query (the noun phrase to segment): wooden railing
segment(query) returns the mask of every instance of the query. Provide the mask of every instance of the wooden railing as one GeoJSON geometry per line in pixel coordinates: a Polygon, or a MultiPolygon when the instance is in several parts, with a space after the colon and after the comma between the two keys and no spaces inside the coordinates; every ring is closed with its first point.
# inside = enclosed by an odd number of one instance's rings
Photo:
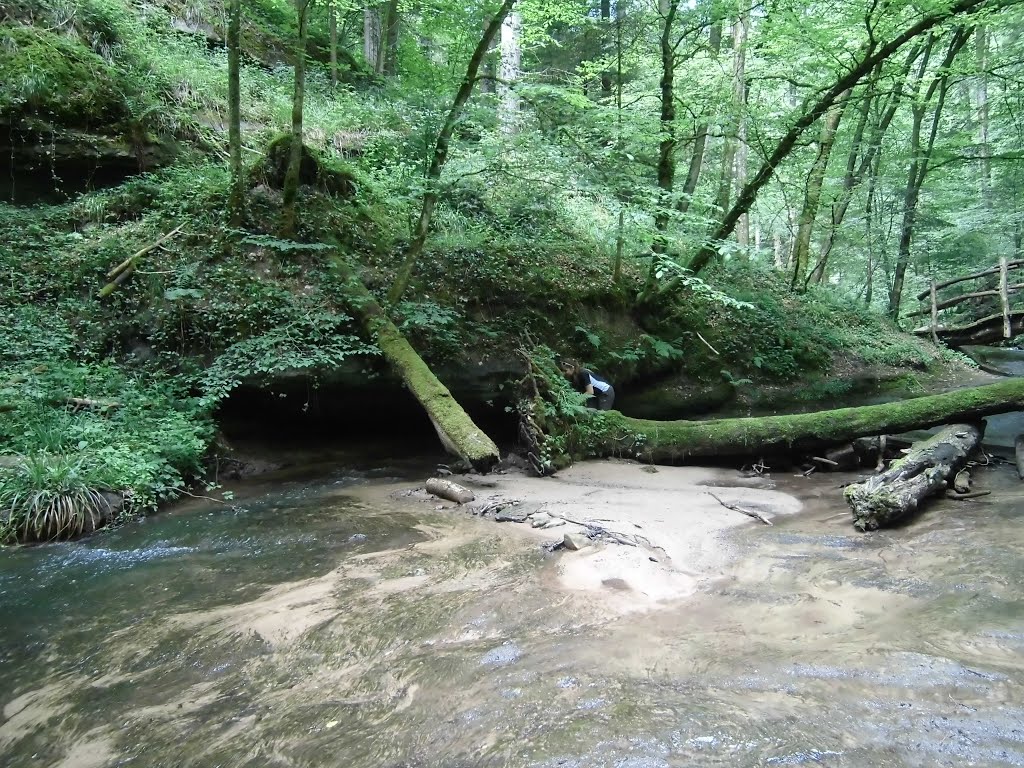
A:
{"type": "Polygon", "coordinates": [[[930,316],[930,332],[934,341],[938,343],[941,330],[938,320],[939,312],[968,300],[993,296],[998,296],[1000,300],[1003,325],[1003,338],[1008,339],[1012,337],[1010,295],[1024,289],[1024,283],[1009,285],[1008,274],[1024,267],[1024,259],[1012,261],[1002,258],[999,265],[974,273],[941,282],[931,281],[930,287],[917,296],[918,301],[930,300],[930,307],[906,314],[907,317],[930,316]],[[939,301],[937,295],[938,291],[956,284],[989,276],[999,274],[999,288],[980,290],[962,294],[956,297],[939,301]]]}

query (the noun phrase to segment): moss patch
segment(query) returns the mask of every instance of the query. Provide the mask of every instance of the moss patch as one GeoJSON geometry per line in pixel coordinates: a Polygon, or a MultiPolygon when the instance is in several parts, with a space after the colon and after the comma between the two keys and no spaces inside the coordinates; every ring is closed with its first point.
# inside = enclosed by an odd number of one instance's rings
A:
{"type": "Polygon", "coordinates": [[[0,81],[5,85],[0,91],[0,117],[15,118],[35,114],[66,126],[85,127],[99,123],[115,122],[125,116],[125,105],[117,71],[102,58],[75,38],[34,27],[14,27],[0,30],[0,81]]]}

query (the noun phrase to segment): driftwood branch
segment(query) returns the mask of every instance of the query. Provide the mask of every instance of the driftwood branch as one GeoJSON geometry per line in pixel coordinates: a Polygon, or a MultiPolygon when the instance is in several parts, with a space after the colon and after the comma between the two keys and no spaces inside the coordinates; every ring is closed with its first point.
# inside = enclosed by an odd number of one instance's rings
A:
{"type": "Polygon", "coordinates": [[[140,249],[110,270],[106,276],[110,281],[99,291],[99,297],[104,298],[110,295],[134,273],[138,262],[143,256],[155,249],[174,236],[183,228],[184,224],[180,224],[154,242],[140,249]]]}
{"type": "Polygon", "coordinates": [[[469,489],[451,481],[437,478],[431,478],[426,481],[425,488],[428,493],[461,504],[472,502],[475,498],[475,494],[469,489]]]}
{"type": "Polygon", "coordinates": [[[711,491],[706,491],[709,495],[717,501],[724,507],[731,510],[736,511],[758,520],[764,524],[770,526],[774,524],[758,512],[741,507],[737,505],[727,503],[711,491]]]}

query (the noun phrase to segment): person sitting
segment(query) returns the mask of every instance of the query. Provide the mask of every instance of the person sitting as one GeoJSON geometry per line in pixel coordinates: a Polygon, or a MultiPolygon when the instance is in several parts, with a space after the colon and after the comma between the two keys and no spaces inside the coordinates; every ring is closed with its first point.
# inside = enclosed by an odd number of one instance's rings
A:
{"type": "Polygon", "coordinates": [[[588,407],[600,410],[611,410],[614,403],[615,395],[614,388],[611,383],[574,361],[563,361],[560,365],[560,369],[576,390],[590,396],[586,403],[588,407]]]}

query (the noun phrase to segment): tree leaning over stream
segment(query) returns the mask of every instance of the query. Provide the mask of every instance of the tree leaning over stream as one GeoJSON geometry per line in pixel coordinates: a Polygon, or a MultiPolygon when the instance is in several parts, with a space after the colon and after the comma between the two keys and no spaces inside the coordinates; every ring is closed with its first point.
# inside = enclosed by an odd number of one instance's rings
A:
{"type": "Polygon", "coordinates": [[[741,217],[749,211],[760,191],[776,171],[784,159],[792,153],[805,131],[827,112],[844,93],[858,85],[881,63],[886,61],[908,43],[926,34],[953,19],[986,10],[996,10],[1013,4],[1013,0],[960,0],[951,4],[939,6],[914,21],[884,41],[875,39],[875,26],[878,22],[869,12],[866,21],[869,35],[860,52],[851,64],[843,69],[835,81],[797,113],[789,128],[777,141],[754,176],[744,187],[735,202],[725,214],[711,236],[690,261],[689,268],[693,273],[700,273],[718,254],[719,245],[733,232],[741,217]]]}

